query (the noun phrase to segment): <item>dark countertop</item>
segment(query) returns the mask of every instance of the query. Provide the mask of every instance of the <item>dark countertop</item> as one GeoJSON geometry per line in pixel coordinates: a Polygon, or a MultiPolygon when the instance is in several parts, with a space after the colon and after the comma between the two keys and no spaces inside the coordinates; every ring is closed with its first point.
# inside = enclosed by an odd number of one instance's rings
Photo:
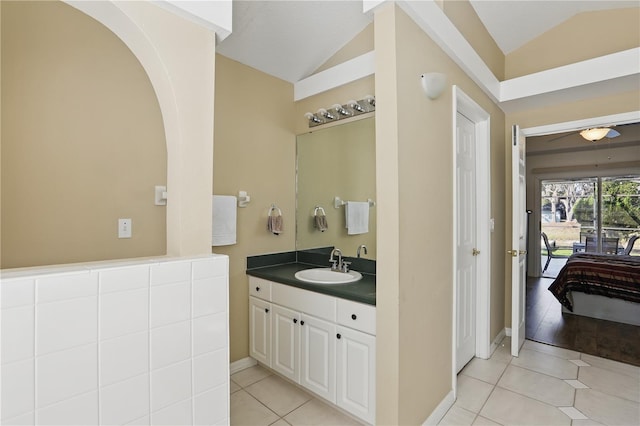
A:
{"type": "Polygon", "coordinates": [[[308,283],[299,280],[294,277],[295,273],[301,270],[313,268],[317,268],[317,265],[298,262],[287,263],[269,266],[247,269],[247,275],[253,276],[307,290],[354,301],[372,305],[376,305],[376,282],[375,275],[364,273],[355,268],[353,269],[362,273],[362,279],[353,283],[328,285],[308,283]]]}

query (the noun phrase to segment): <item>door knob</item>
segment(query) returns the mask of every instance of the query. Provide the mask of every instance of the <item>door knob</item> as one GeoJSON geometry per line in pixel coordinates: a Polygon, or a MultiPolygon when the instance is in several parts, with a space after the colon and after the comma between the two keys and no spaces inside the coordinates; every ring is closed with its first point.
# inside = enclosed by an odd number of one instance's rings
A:
{"type": "Polygon", "coordinates": [[[517,257],[518,255],[518,250],[507,250],[507,254],[509,254],[513,257],[517,257]]]}
{"type": "Polygon", "coordinates": [[[472,253],[473,256],[476,256],[480,254],[480,250],[476,249],[477,248],[473,248],[472,253]]]}

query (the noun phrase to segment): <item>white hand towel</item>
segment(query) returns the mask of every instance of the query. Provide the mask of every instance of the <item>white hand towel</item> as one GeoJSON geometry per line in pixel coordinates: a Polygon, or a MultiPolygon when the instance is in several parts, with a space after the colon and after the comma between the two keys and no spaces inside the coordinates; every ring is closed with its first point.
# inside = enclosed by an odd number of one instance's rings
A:
{"type": "Polygon", "coordinates": [[[237,200],[236,196],[230,196],[212,195],[212,246],[220,246],[236,244],[237,200]]]}
{"type": "Polygon", "coordinates": [[[346,201],[345,208],[346,227],[348,230],[348,235],[352,235],[368,233],[369,219],[369,202],[360,202],[346,201]]]}

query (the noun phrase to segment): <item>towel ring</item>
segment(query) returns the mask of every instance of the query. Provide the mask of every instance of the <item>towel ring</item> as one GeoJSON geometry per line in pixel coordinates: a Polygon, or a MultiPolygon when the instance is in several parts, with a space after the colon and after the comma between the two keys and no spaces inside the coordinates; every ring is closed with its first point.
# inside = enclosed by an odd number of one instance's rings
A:
{"type": "Polygon", "coordinates": [[[321,214],[325,216],[326,216],[326,214],[322,206],[316,206],[314,210],[314,216],[317,216],[319,210],[320,212],[321,210],[321,214]]]}
{"type": "Polygon", "coordinates": [[[269,212],[269,216],[272,216],[275,211],[280,217],[282,214],[282,213],[281,209],[274,204],[272,204],[270,209],[269,212]]]}

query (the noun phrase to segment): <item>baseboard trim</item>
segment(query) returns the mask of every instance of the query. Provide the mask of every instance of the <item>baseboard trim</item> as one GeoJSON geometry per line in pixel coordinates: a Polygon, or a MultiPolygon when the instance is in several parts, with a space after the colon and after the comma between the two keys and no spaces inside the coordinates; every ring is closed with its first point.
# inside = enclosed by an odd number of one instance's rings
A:
{"type": "Polygon", "coordinates": [[[425,426],[438,425],[439,423],[453,405],[455,401],[454,391],[452,389],[438,405],[428,418],[424,421],[422,425],[425,426]]]}
{"type": "Polygon", "coordinates": [[[495,351],[502,340],[507,336],[506,329],[506,328],[500,331],[500,332],[493,341],[490,346],[490,354],[493,355],[494,351],[495,351]]]}
{"type": "Polygon", "coordinates": [[[511,337],[512,335],[512,329],[508,327],[504,329],[505,334],[507,337],[511,337]]]}
{"type": "Polygon", "coordinates": [[[246,357],[246,358],[241,359],[231,363],[230,366],[230,374],[233,374],[250,367],[257,365],[257,361],[254,359],[250,357],[246,357]]]}

